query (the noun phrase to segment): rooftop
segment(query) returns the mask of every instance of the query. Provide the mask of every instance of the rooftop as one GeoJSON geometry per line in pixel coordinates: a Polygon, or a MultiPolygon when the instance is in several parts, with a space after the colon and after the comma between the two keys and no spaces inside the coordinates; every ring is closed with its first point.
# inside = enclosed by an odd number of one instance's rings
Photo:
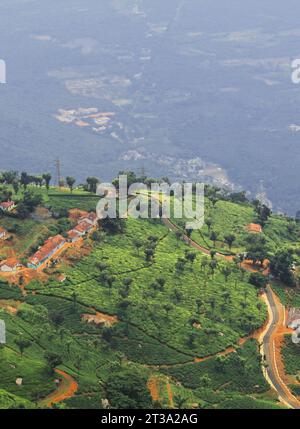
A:
{"type": "Polygon", "coordinates": [[[56,235],[58,236],[51,237],[47,240],[43,246],[30,258],[29,262],[35,264],[40,262],[47,258],[50,253],[55,250],[58,246],[62,245],[65,241],[65,239],[60,235],[56,235]]]}

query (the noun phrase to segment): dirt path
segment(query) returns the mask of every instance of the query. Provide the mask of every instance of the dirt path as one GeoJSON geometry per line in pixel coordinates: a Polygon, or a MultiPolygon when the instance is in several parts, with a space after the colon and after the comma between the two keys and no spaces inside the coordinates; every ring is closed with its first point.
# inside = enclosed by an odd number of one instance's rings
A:
{"type": "Polygon", "coordinates": [[[48,407],[51,407],[52,405],[63,401],[74,396],[78,389],[78,385],[76,381],[68,374],[62,370],[56,369],[55,372],[61,380],[60,384],[54,392],[50,394],[45,398],[40,401],[40,405],[48,407]]]}

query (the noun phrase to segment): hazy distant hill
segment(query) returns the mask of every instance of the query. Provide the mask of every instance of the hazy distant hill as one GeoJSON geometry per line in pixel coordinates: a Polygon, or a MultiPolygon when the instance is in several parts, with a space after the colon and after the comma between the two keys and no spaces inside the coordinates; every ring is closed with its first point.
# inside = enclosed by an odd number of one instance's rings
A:
{"type": "Polygon", "coordinates": [[[300,88],[291,83],[290,61],[300,56],[299,1],[217,0],[84,0],[45,1],[1,0],[0,57],[7,61],[9,85],[0,87],[1,168],[53,169],[55,157],[61,156],[64,174],[76,174],[80,178],[92,173],[104,179],[110,178],[120,169],[146,167],[148,174],[207,179],[218,183],[245,187],[254,193],[265,191],[276,207],[293,213],[299,208],[300,150],[299,116],[300,88]]]}

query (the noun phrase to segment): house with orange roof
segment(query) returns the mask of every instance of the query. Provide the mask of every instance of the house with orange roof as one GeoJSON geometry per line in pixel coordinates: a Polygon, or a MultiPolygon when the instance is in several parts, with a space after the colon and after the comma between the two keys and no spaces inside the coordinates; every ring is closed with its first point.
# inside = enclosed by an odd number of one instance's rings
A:
{"type": "Polygon", "coordinates": [[[81,236],[83,236],[87,234],[93,229],[93,225],[92,224],[85,221],[81,221],[76,227],[74,227],[73,231],[74,231],[80,235],[81,236]]]}
{"type": "Polygon", "coordinates": [[[74,230],[70,230],[69,232],[68,230],[68,241],[72,243],[77,242],[80,238],[80,237],[79,233],[74,230]]]}
{"type": "Polygon", "coordinates": [[[263,231],[261,225],[253,223],[250,223],[250,224],[246,226],[246,230],[251,233],[262,233],[263,231]]]}
{"type": "Polygon", "coordinates": [[[60,235],[55,235],[57,236],[51,237],[49,238],[42,247],[40,247],[38,251],[32,256],[27,264],[28,268],[36,269],[53,256],[53,254],[59,250],[66,242],[65,238],[60,235]]]}
{"type": "Polygon", "coordinates": [[[0,266],[0,271],[5,272],[14,272],[22,268],[23,267],[22,265],[17,259],[13,258],[9,258],[1,263],[0,266]]]}

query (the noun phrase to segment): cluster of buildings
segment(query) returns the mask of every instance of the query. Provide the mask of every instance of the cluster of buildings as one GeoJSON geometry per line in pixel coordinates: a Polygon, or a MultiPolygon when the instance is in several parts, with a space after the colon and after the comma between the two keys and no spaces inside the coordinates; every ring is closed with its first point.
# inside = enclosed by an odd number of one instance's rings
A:
{"type": "MultiPolygon", "coordinates": [[[[80,212],[80,216],[77,220],[77,225],[67,233],[67,238],[65,238],[61,235],[57,235],[49,238],[46,241],[28,261],[27,267],[33,269],[37,269],[51,259],[51,257],[67,243],[74,243],[87,234],[97,225],[97,217],[96,213],[80,212]]],[[[5,272],[13,272],[18,270],[24,268],[20,262],[12,257],[0,263],[0,271],[5,272]]],[[[3,230],[4,237],[7,231],[3,230]]],[[[0,240],[1,238],[1,229],[0,230],[0,240]]]]}
{"type": "Polygon", "coordinates": [[[69,242],[75,242],[79,240],[82,236],[86,235],[94,228],[97,223],[97,217],[96,213],[92,212],[84,214],[78,219],[78,221],[77,226],[68,232],[68,238],[69,242]]]}
{"type": "Polygon", "coordinates": [[[49,238],[45,243],[30,259],[27,264],[28,268],[37,269],[53,256],[56,252],[62,248],[67,242],[72,243],[76,242],[82,237],[86,235],[94,228],[97,223],[97,217],[96,213],[90,212],[92,213],[87,213],[78,219],[78,223],[72,230],[68,231],[68,238],[58,235],[49,238]]]}

